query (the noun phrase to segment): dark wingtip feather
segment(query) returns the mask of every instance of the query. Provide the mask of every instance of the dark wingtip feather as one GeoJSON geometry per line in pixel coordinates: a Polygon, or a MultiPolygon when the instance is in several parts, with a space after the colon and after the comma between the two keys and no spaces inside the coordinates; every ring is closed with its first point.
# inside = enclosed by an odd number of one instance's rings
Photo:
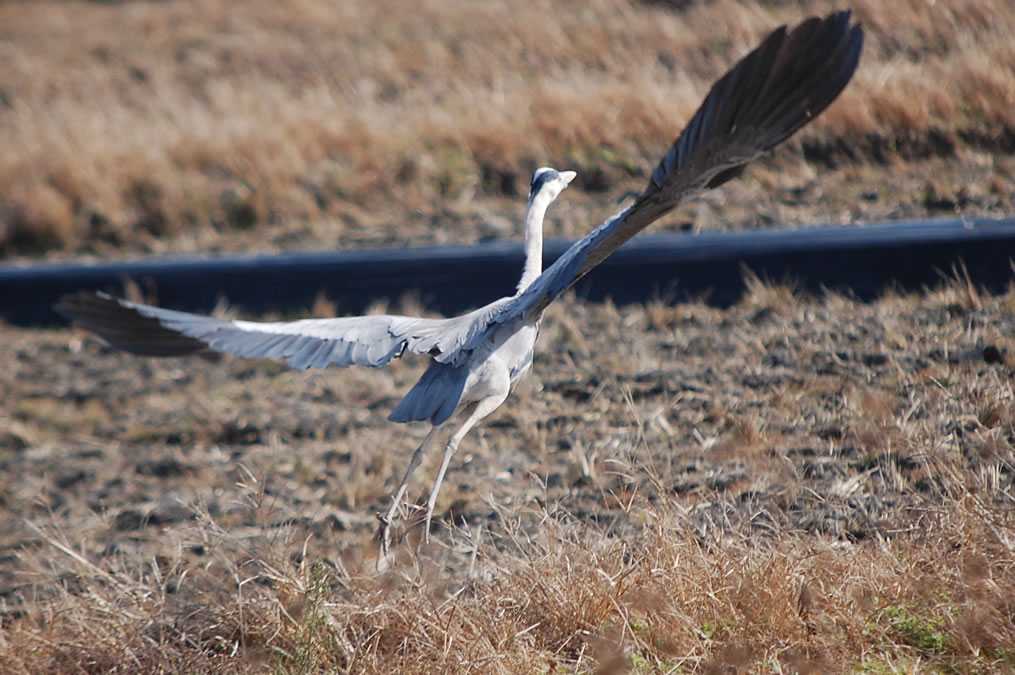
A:
{"type": "MultiPolygon", "coordinates": [[[[745,56],[712,87],[701,106],[655,170],[643,196],[652,194],[690,163],[708,164],[710,159],[700,157],[716,147],[729,148],[752,133],[750,144],[759,152],[773,148],[815,118],[835,100],[849,82],[858,65],[863,44],[863,28],[858,24],[850,25],[851,10],[841,10],[823,18],[810,17],[790,30],[783,26],[771,32],[759,46],[745,56]]],[[[716,187],[740,174],[739,168],[726,165],[705,183],[704,188],[716,187]]]]}
{"type": "Polygon", "coordinates": [[[207,346],[202,342],[163,327],[157,319],[143,316],[136,309],[114,297],[100,292],[80,291],[62,296],[54,306],[55,310],[81,328],[97,334],[114,347],[136,354],[152,356],[181,356],[205,350],[207,346]]]}

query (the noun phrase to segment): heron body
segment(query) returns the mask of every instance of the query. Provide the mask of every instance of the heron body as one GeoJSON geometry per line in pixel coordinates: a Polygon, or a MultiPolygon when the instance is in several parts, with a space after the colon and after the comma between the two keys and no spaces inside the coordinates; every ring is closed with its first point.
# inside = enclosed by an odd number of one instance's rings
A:
{"type": "Polygon", "coordinates": [[[531,366],[540,321],[547,307],[617,248],[681,202],[739,176],[748,162],[779,144],[821,113],[847,85],[858,64],[863,42],[863,31],[845,11],[807,19],[791,30],[781,26],[713,85],[700,107],[655,168],[645,189],[633,202],[573,245],[548,269],[541,269],[543,221],[548,208],[576,175],[542,167],[532,177],[525,220],[525,262],[516,293],[456,318],[435,319],[388,315],[279,322],[256,322],[215,318],[133,303],[104,294],[84,291],[63,297],[56,308],[112,345],[142,355],[173,356],[211,349],[243,357],[283,358],[295,368],[356,365],[380,367],[409,352],[430,357],[429,366],[388,417],[395,422],[427,421],[432,428],[414,452],[388,512],[381,517],[379,567],[387,556],[391,528],[412,475],[438,428],[458,413],[465,419],[449,439],[425,512],[426,534],[446,469],[461,440],[475,424],[505,402],[514,384],[531,366]]]}
{"type": "MultiPolygon", "coordinates": [[[[531,366],[541,315],[520,314],[502,323],[496,323],[475,347],[464,352],[461,362],[456,358],[446,362],[435,358],[417,384],[408,392],[388,418],[393,422],[428,421],[437,426],[447,420],[462,406],[492,397],[504,400],[515,383],[531,366]]],[[[549,206],[577,175],[571,171],[560,172],[543,166],[534,173],[530,188],[525,220],[525,260],[522,274],[515,296],[500,299],[464,316],[449,320],[449,324],[439,326],[438,331],[468,334],[470,328],[497,315],[506,308],[539,277],[542,271],[542,233],[545,214],[549,206]]]]}

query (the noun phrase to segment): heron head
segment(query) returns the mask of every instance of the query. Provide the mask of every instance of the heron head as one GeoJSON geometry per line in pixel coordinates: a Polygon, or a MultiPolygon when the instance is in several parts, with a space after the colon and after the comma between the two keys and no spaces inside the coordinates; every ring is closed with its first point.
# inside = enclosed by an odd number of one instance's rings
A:
{"type": "Polygon", "coordinates": [[[528,200],[531,204],[536,198],[543,198],[550,202],[554,200],[568,185],[576,176],[576,171],[560,171],[547,167],[541,167],[534,172],[531,183],[528,200]]]}

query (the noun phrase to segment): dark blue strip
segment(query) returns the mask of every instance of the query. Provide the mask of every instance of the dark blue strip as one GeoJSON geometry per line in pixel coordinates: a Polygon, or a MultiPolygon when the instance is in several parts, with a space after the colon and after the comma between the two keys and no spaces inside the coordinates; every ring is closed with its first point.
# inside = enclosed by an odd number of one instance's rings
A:
{"type": "MultiPolygon", "coordinates": [[[[62,320],[51,307],[62,294],[85,288],[120,292],[122,279],[130,278],[155,291],[160,305],[182,310],[208,312],[222,296],[252,315],[268,311],[305,312],[321,291],[337,303],[341,314],[359,314],[378,299],[397,300],[406,293],[415,293],[427,307],[449,316],[513,293],[522,268],[523,254],[521,243],[492,243],[468,246],[163,259],[95,264],[0,265],[0,317],[16,325],[54,324],[62,320]]],[[[773,281],[791,280],[805,290],[848,289],[861,299],[870,300],[891,285],[912,290],[935,284],[959,262],[964,262],[974,283],[996,293],[1005,290],[1013,277],[1011,261],[1015,256],[1015,219],[944,220],[851,227],[824,227],[715,233],[638,236],[577,284],[578,295],[596,302],[608,297],[623,305],[661,295],[678,299],[703,296],[711,303],[722,307],[737,301],[743,293],[743,266],[773,281]]],[[[555,260],[570,243],[557,241],[546,244],[546,264],[555,260]]]]}

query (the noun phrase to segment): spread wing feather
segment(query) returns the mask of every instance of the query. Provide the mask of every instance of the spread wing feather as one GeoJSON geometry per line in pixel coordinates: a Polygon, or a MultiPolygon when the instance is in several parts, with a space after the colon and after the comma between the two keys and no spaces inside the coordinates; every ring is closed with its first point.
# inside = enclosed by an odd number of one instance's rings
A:
{"type": "Polygon", "coordinates": [[[456,354],[475,329],[472,314],[452,319],[431,319],[389,315],[377,315],[328,319],[310,319],[288,322],[256,322],[210,317],[130,302],[106,294],[83,291],[63,297],[55,308],[83,328],[99,335],[115,347],[138,354],[157,356],[178,356],[210,349],[243,357],[282,358],[295,368],[357,365],[379,367],[405,352],[432,355],[439,360],[447,353],[456,354]]]}
{"type": "MultiPolygon", "coordinates": [[[[841,11],[825,17],[805,20],[792,31],[779,27],[714,85],[696,113],[655,169],[646,188],[631,206],[617,213],[571,247],[521,294],[499,308],[490,322],[503,322],[525,315],[537,314],[629,239],[689,197],[718,186],[739,175],[747,163],[788,138],[824,110],[841,93],[858,66],[864,35],[860,25],[850,25],[850,11],[841,11]]],[[[475,341],[465,343],[464,349],[474,348],[483,338],[482,331],[475,341]]]]}

